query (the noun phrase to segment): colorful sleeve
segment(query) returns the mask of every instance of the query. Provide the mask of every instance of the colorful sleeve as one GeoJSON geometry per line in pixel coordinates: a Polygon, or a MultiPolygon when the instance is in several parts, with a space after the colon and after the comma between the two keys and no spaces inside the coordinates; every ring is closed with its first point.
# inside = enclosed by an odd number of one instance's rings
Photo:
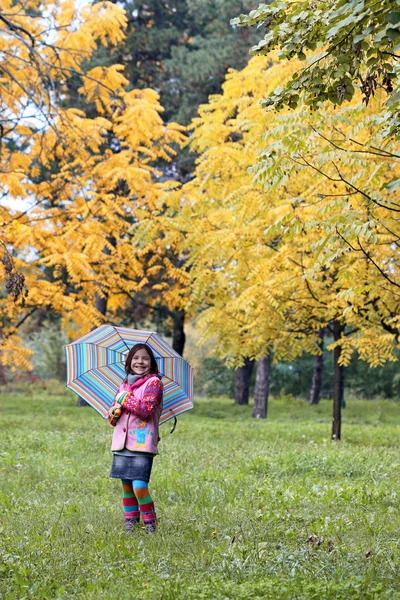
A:
{"type": "Polygon", "coordinates": [[[113,405],[117,403],[119,404],[123,404],[124,399],[130,396],[131,395],[130,392],[123,390],[121,390],[116,394],[113,405]]]}
{"type": "Polygon", "coordinates": [[[141,400],[136,398],[133,393],[126,396],[121,403],[125,409],[133,413],[140,418],[145,419],[149,417],[153,412],[155,408],[162,400],[162,384],[160,380],[155,380],[147,385],[145,392],[141,400]]]}

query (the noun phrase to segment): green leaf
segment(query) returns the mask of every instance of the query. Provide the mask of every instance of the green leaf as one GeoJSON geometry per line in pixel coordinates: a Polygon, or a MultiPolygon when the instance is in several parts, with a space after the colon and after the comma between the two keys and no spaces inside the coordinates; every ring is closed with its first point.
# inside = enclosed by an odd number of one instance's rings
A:
{"type": "Polygon", "coordinates": [[[372,56],[374,57],[369,58],[366,64],[367,68],[368,67],[375,65],[378,61],[378,57],[376,56],[372,56]]]}
{"type": "Polygon", "coordinates": [[[386,15],[386,21],[394,25],[398,24],[400,21],[400,12],[391,12],[386,15]]]}
{"type": "Polygon", "coordinates": [[[343,30],[349,25],[353,25],[357,22],[361,20],[366,14],[366,12],[356,16],[354,12],[351,14],[341,21],[340,21],[333,27],[328,31],[326,35],[326,39],[328,40],[337,35],[339,32],[344,33],[343,30]]]}
{"type": "Polygon", "coordinates": [[[371,26],[369,26],[361,32],[361,33],[354,37],[354,43],[357,43],[362,40],[369,35],[370,35],[374,28],[371,26]]]}
{"type": "Polygon", "coordinates": [[[386,36],[387,38],[387,33],[386,29],[382,29],[374,38],[374,42],[376,43],[380,43],[386,36]]]}
{"type": "Polygon", "coordinates": [[[389,182],[385,184],[384,185],[383,187],[387,189],[390,192],[397,191],[395,190],[400,189],[400,179],[394,179],[389,182]]]}
{"type": "Polygon", "coordinates": [[[395,42],[400,38],[400,32],[398,29],[388,28],[386,31],[386,33],[389,38],[390,39],[395,42]]]}

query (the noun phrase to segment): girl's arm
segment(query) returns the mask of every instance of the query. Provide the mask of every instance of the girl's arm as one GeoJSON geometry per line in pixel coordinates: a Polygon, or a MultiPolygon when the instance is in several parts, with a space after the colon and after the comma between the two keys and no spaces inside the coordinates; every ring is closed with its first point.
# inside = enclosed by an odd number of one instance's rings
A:
{"type": "Polygon", "coordinates": [[[157,379],[148,384],[142,399],[135,398],[134,393],[128,394],[122,399],[121,403],[124,408],[130,412],[133,412],[138,417],[144,419],[148,418],[153,412],[155,408],[162,400],[162,396],[163,390],[161,381],[157,379]]]}

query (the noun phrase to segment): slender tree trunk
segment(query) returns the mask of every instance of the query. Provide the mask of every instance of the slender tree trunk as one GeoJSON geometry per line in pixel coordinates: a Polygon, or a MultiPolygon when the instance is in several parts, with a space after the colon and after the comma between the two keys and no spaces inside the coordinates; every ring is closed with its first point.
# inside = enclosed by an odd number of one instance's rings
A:
{"type": "Polygon", "coordinates": [[[341,379],[340,393],[341,395],[341,407],[344,408],[346,407],[344,392],[345,385],[344,378],[345,369],[343,365],[341,367],[340,365],[341,379]]]}
{"type": "Polygon", "coordinates": [[[257,364],[256,377],[254,396],[254,402],[252,414],[252,418],[266,418],[267,416],[269,391],[269,381],[271,365],[271,357],[269,354],[259,360],[257,364]]]}
{"type": "Polygon", "coordinates": [[[80,396],[79,396],[77,400],[76,406],[78,407],[82,407],[89,406],[85,399],[80,396]]]}
{"type": "Polygon", "coordinates": [[[242,405],[249,404],[249,391],[250,381],[254,365],[255,360],[245,359],[245,364],[237,369],[235,373],[235,403],[242,405]]]}
{"type": "Polygon", "coordinates": [[[325,330],[323,327],[318,333],[319,338],[318,345],[321,351],[321,354],[314,357],[314,364],[312,381],[309,402],[310,405],[314,405],[319,403],[321,395],[322,384],[323,368],[323,354],[324,342],[325,330]]]}
{"type": "Polygon", "coordinates": [[[183,356],[184,349],[186,337],[184,329],[185,319],[185,311],[174,311],[172,315],[173,319],[173,331],[172,346],[175,351],[182,356],[183,356]]]}
{"type": "MultiPolygon", "coordinates": [[[[108,294],[106,291],[103,297],[103,295],[96,294],[95,302],[95,306],[98,311],[104,316],[106,315],[107,309],[108,298],[108,294]]],[[[107,241],[115,248],[116,244],[116,239],[112,236],[107,237],[107,241]]],[[[107,246],[105,246],[102,251],[104,255],[109,256],[111,255],[111,249],[107,246]]]]}
{"type": "MultiPolygon", "coordinates": [[[[335,347],[333,355],[334,363],[334,386],[333,411],[332,434],[332,440],[337,441],[341,440],[341,413],[343,397],[343,371],[339,364],[339,360],[341,351],[340,347],[335,347]]],[[[337,341],[341,339],[343,329],[339,321],[335,320],[333,324],[334,341],[337,341]]]]}
{"type": "Polygon", "coordinates": [[[104,316],[106,315],[108,298],[107,295],[104,297],[97,294],[96,295],[95,302],[95,306],[98,311],[104,316]]]}
{"type": "Polygon", "coordinates": [[[0,385],[5,385],[7,382],[6,371],[4,366],[0,364],[0,385]]]}

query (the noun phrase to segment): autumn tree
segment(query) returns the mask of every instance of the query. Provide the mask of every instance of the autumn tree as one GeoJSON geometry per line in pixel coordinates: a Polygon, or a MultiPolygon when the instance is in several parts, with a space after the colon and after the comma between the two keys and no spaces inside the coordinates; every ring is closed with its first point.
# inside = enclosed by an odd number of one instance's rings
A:
{"type": "Polygon", "coordinates": [[[312,170],[322,186],[327,180],[336,185],[336,198],[331,201],[331,209],[336,201],[342,202],[341,215],[319,219],[321,230],[320,249],[314,266],[316,273],[345,253],[350,253],[368,263],[369,272],[362,284],[353,286],[347,296],[352,299],[352,310],[368,301],[370,318],[380,321],[383,333],[380,337],[382,345],[398,343],[398,312],[395,300],[399,288],[397,254],[398,240],[397,214],[400,209],[398,198],[398,114],[398,66],[399,16],[397,3],[388,1],[380,3],[338,0],[333,2],[320,2],[317,8],[312,2],[296,3],[274,2],[233,20],[234,24],[266,26],[266,36],[252,48],[252,53],[266,55],[276,49],[281,60],[301,59],[306,64],[297,67],[289,79],[269,93],[263,104],[267,109],[301,108],[301,116],[290,120],[300,125],[295,131],[289,126],[282,145],[272,136],[256,169],[265,179],[267,193],[271,186],[280,185],[300,167],[312,170]],[[331,126],[322,131],[321,125],[329,105],[343,105],[343,109],[327,123],[331,126]],[[319,120],[313,117],[313,110],[318,112],[319,120]]]}
{"type": "MultiPolygon", "coordinates": [[[[256,36],[250,29],[241,29],[231,26],[224,11],[246,10],[252,7],[252,2],[234,0],[223,4],[202,0],[173,2],[141,1],[119,3],[126,11],[128,20],[125,39],[116,48],[107,49],[100,45],[87,64],[89,69],[99,64],[109,66],[115,63],[125,65],[124,74],[132,88],[139,89],[154,88],[159,92],[161,102],[165,109],[163,116],[165,121],[177,120],[184,125],[196,114],[199,103],[206,102],[209,94],[219,92],[227,70],[231,66],[244,66],[249,60],[245,49],[256,40],[256,36]]],[[[119,317],[126,322],[132,321],[132,316],[140,314],[158,324],[166,330],[170,329],[174,349],[182,354],[185,342],[185,312],[166,303],[161,289],[167,280],[170,287],[176,287],[177,282],[170,278],[164,267],[145,276],[148,282],[132,298],[125,311],[119,310],[119,317]]],[[[183,182],[191,177],[195,155],[186,147],[175,146],[176,154],[172,161],[158,161],[157,167],[163,178],[183,182]]],[[[77,107],[93,118],[98,114],[95,104],[79,92],[81,86],[80,79],[74,75],[66,81],[67,89],[63,99],[63,105],[77,107]]],[[[181,258],[164,248],[165,258],[169,264],[179,269],[181,258]]],[[[108,316],[105,297],[97,299],[97,306],[108,316]]],[[[146,260],[160,260],[160,254],[154,256],[152,248],[147,250],[146,260]]],[[[110,139],[109,147],[115,151],[118,145],[110,139]]]]}
{"type": "MultiPolygon", "coordinates": [[[[379,134],[373,121],[379,109],[377,101],[366,108],[355,99],[344,109],[329,109],[306,116],[300,111],[264,112],[259,103],[278,83],[289,79],[299,64],[280,63],[267,59],[254,59],[242,72],[231,72],[223,88],[223,94],[214,97],[200,109],[200,117],[194,121],[192,144],[200,155],[194,179],[170,197],[169,243],[185,243],[189,249],[191,286],[188,310],[202,309],[198,319],[206,335],[217,336],[215,352],[237,365],[248,357],[261,358],[271,349],[276,360],[294,357],[303,351],[318,352],[320,328],[333,324],[336,373],[335,381],[335,411],[341,396],[340,364],[348,364],[354,349],[373,366],[395,358],[397,342],[398,294],[387,278],[396,282],[396,266],[391,246],[397,242],[397,220],[385,203],[375,203],[359,191],[388,183],[398,168],[389,151],[383,164],[382,153],[357,152],[379,134]],[[325,241],[328,228],[330,237],[341,244],[331,246],[325,241]],[[333,132],[344,140],[341,145],[331,138],[333,132]],[[346,210],[351,210],[352,221],[346,217],[346,210]]],[[[340,438],[340,419],[336,413],[334,436],[340,438]]]]}
{"type": "Polygon", "coordinates": [[[339,0],[328,4],[321,2],[317,11],[312,3],[290,4],[275,2],[269,6],[263,5],[248,15],[243,15],[232,22],[241,25],[266,25],[269,29],[263,40],[252,49],[252,53],[265,55],[278,47],[278,57],[283,60],[296,58],[308,61],[304,67],[298,64],[284,86],[279,86],[269,93],[263,105],[272,109],[295,108],[302,102],[300,113],[296,111],[286,122],[290,130],[276,146],[274,135],[270,139],[272,143],[264,148],[261,160],[256,168],[259,179],[279,186],[291,171],[303,167],[314,170],[316,177],[323,177],[336,184],[338,201],[343,203],[337,231],[324,228],[327,234],[320,240],[325,251],[318,253],[318,267],[344,251],[358,252],[370,261],[370,266],[379,270],[387,285],[396,287],[396,277],[391,278],[396,252],[387,262],[387,252],[398,244],[396,231],[390,227],[400,207],[396,199],[399,182],[396,173],[396,164],[399,158],[396,140],[397,96],[394,87],[397,81],[396,54],[396,41],[398,33],[398,22],[395,2],[346,2],[339,0]],[[360,241],[358,235],[362,230],[368,238],[373,237],[385,221],[387,216],[388,221],[384,226],[387,235],[385,256],[372,256],[360,241]],[[369,218],[359,220],[348,193],[354,198],[362,197],[364,207],[368,206],[369,218]],[[326,106],[343,104],[343,110],[328,118],[329,125],[323,132],[319,126],[326,114],[326,106]],[[375,170],[373,178],[367,175],[372,164],[375,170]],[[347,177],[343,172],[343,168],[356,177],[347,177]],[[339,232],[347,223],[345,236],[339,232]],[[371,109],[364,111],[360,102],[371,109]],[[393,175],[388,180],[386,173],[393,175]]]}
{"type": "MultiPolygon", "coordinates": [[[[82,64],[95,50],[97,41],[110,45],[119,43],[123,37],[123,28],[126,23],[125,15],[119,8],[107,2],[99,4],[92,12],[87,7],[77,11],[71,2],[48,4],[10,2],[4,1],[0,6],[1,82],[2,104],[0,111],[1,158],[0,179],[2,202],[0,209],[1,229],[1,243],[3,250],[1,277],[5,280],[6,296],[2,301],[3,359],[7,362],[8,349],[20,341],[14,333],[24,323],[33,309],[20,315],[17,303],[24,305],[28,291],[24,265],[34,251],[28,244],[31,231],[30,208],[40,202],[35,196],[37,178],[43,168],[40,160],[42,140],[48,130],[52,130],[62,146],[64,142],[57,124],[68,121],[69,115],[58,110],[58,99],[57,84],[63,81],[73,72],[83,76],[82,64]],[[24,230],[22,246],[18,247],[18,234],[24,230]],[[11,343],[7,339],[12,333],[15,337],[11,343]]],[[[16,358],[18,366],[25,366],[29,352],[22,349],[16,358]]]]}
{"type": "Polygon", "coordinates": [[[122,28],[126,23],[124,11],[108,2],[76,10],[72,2],[50,6],[48,14],[15,4],[3,7],[2,20],[6,27],[0,39],[7,50],[3,55],[3,92],[4,96],[2,173],[1,183],[7,203],[2,206],[2,240],[7,253],[3,263],[3,278],[7,277],[11,294],[1,298],[2,340],[2,362],[15,368],[27,368],[30,351],[24,348],[18,330],[38,308],[48,307],[62,314],[64,327],[75,334],[101,322],[101,312],[95,309],[96,299],[105,299],[115,310],[131,292],[145,285],[145,270],[151,270],[152,264],[144,264],[130,242],[130,230],[138,221],[141,207],[152,208],[158,195],[165,187],[152,164],[159,159],[169,160],[182,138],[181,128],[173,124],[164,126],[157,92],[150,90],[126,90],[127,82],[120,66],[96,67],[87,72],[82,71],[83,61],[89,59],[98,41],[107,44],[119,43],[123,36],[122,28]],[[59,103],[63,82],[72,71],[82,77],[81,95],[96,105],[98,116],[91,119],[77,109],[61,108],[59,103]],[[25,198],[24,209],[11,203],[25,198]],[[109,147],[110,140],[119,146],[114,150],[109,147]],[[46,277],[50,266],[53,276],[46,277]],[[16,284],[15,276],[24,277],[16,284]],[[27,298],[23,286],[30,292],[27,298]]]}

